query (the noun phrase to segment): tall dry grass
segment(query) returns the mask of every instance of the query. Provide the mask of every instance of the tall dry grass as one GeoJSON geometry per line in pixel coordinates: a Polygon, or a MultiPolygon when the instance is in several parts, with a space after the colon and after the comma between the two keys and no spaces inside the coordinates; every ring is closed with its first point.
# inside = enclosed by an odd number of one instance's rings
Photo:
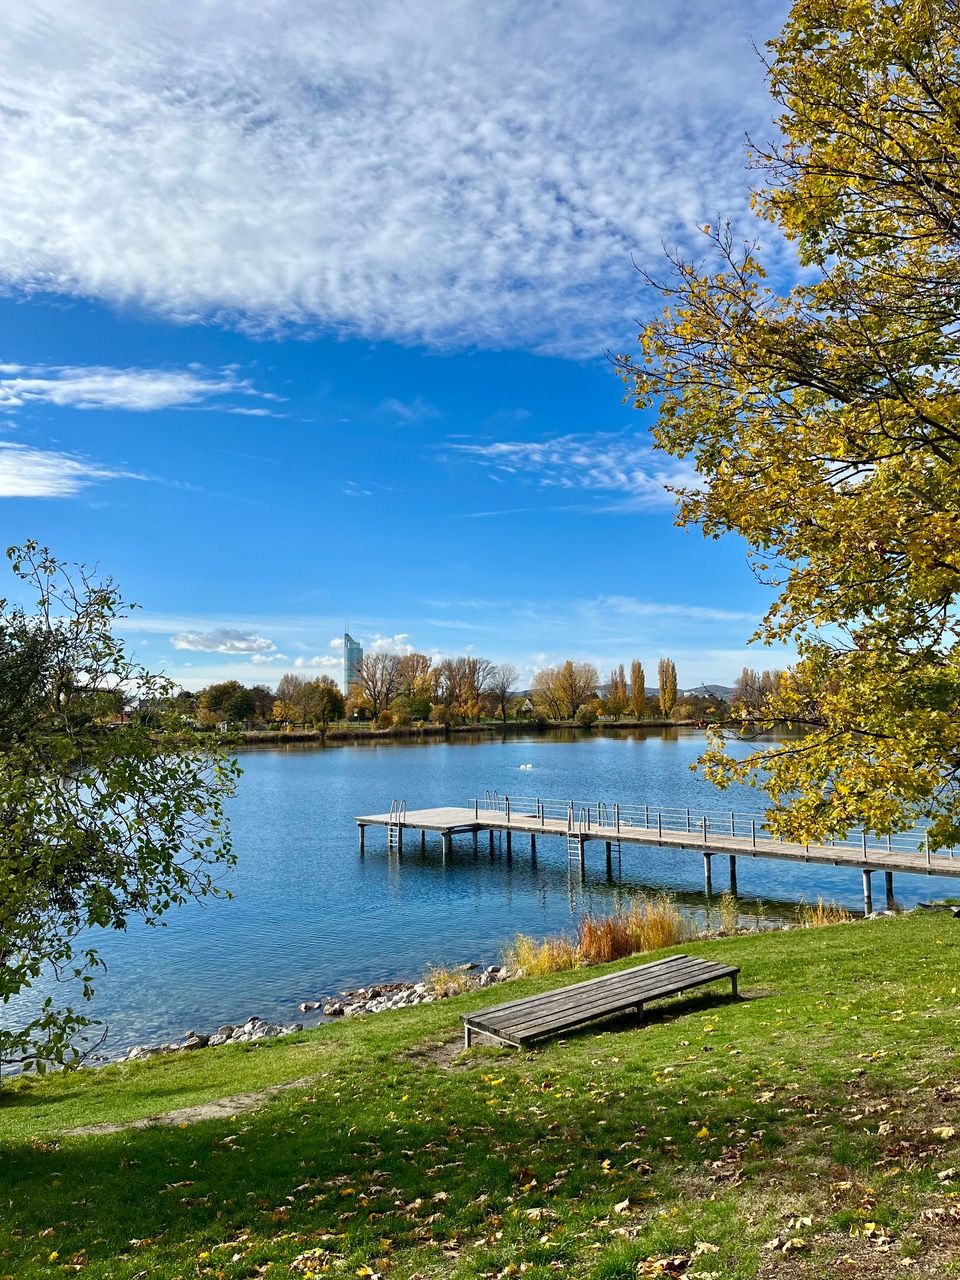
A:
{"type": "Polygon", "coordinates": [[[834,902],[826,903],[822,897],[818,897],[816,905],[812,907],[806,903],[801,903],[797,910],[800,923],[805,927],[819,927],[833,924],[851,922],[854,918],[852,913],[842,906],[834,902]]]}
{"type": "Polygon", "coordinates": [[[693,926],[681,914],[671,899],[663,894],[653,898],[642,898],[633,902],[628,911],[604,917],[584,917],[578,927],[578,946],[582,959],[589,964],[604,963],[637,953],[651,951],[677,944],[693,936],[693,926]]]}
{"type": "Polygon", "coordinates": [[[604,917],[584,917],[579,923],[576,941],[560,936],[539,941],[524,935],[517,935],[504,954],[504,964],[511,969],[522,969],[527,976],[536,976],[573,969],[582,964],[602,964],[640,952],[652,951],[676,944],[695,936],[694,924],[683,917],[671,899],[663,894],[655,898],[642,898],[634,902],[628,910],[604,917]]]}
{"type": "Polygon", "coordinates": [[[519,933],[504,953],[504,963],[509,970],[522,969],[525,975],[537,976],[574,969],[580,964],[580,955],[576,944],[562,935],[540,941],[519,933]]]}
{"type": "Polygon", "coordinates": [[[470,990],[472,985],[468,973],[462,968],[449,968],[442,966],[435,966],[428,969],[424,976],[424,980],[430,994],[441,997],[457,995],[470,990]]]}

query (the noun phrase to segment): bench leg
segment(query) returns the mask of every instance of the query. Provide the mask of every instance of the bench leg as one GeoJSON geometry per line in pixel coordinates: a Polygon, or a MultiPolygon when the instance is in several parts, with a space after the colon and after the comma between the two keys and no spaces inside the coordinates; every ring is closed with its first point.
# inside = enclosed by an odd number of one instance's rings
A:
{"type": "Polygon", "coordinates": [[[738,975],[734,974],[731,978],[732,990],[732,999],[738,999],[738,975]]]}
{"type": "Polygon", "coordinates": [[[471,1048],[472,1042],[472,1028],[468,1025],[465,1024],[464,1031],[464,1045],[465,1049],[471,1048]]]}

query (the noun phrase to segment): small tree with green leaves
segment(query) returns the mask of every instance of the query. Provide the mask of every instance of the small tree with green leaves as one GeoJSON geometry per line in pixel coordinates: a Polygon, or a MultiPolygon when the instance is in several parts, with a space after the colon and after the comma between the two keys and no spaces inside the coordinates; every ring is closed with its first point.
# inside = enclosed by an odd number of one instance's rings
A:
{"type": "Polygon", "coordinates": [[[96,942],[97,929],[124,929],[134,916],[153,926],[170,907],[211,894],[226,894],[219,875],[233,862],[222,806],[239,772],[236,762],[191,734],[175,704],[176,687],[130,660],[112,627],[128,607],[111,579],[97,581],[83,566],[68,567],[32,541],[7,551],[19,583],[37,594],[32,609],[0,600],[0,1000],[8,1007],[0,1033],[0,1062],[43,1071],[49,1065],[73,1066],[81,1056],[77,1041],[92,1020],[48,994],[39,1009],[18,1019],[16,998],[42,980],[68,980],[89,1000],[99,959],[96,942]],[[104,726],[89,713],[105,694],[135,695],[144,712],[123,724],[104,726]]]}

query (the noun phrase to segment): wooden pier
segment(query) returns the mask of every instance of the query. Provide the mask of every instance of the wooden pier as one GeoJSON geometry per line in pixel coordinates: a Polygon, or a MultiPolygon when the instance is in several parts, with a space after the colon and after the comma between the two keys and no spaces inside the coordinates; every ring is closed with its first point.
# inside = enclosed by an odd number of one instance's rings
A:
{"type": "Polygon", "coordinates": [[[686,809],[549,800],[503,796],[489,792],[469,805],[407,810],[404,802],[394,802],[389,812],[357,817],[360,854],[364,854],[366,827],[385,827],[389,852],[402,857],[405,837],[419,832],[420,849],[425,848],[427,832],[440,833],[444,860],[452,853],[454,835],[469,834],[474,854],[478,852],[482,834],[494,855],[496,834],[503,834],[507,859],[511,859],[516,838],[528,838],[531,857],[536,857],[538,839],[550,837],[566,841],[568,861],[585,877],[587,844],[602,841],[609,873],[615,851],[619,858],[624,846],[651,846],[699,853],[703,858],[706,894],[713,894],[713,858],[726,857],[730,892],[737,894],[737,858],[746,857],[854,868],[861,870],[865,913],[873,912],[872,876],[876,871],[884,874],[885,906],[894,907],[894,874],[960,877],[960,859],[950,851],[931,852],[922,831],[877,838],[865,832],[831,844],[800,844],[779,840],[766,830],[762,815],[727,812],[702,813],[686,809]]]}

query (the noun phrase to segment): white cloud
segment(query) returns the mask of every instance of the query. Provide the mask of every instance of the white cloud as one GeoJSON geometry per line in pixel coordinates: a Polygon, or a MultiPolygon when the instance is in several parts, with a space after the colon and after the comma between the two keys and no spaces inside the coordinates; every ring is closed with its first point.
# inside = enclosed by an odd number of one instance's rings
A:
{"type": "Polygon", "coordinates": [[[0,441],[0,498],[19,497],[70,497],[96,481],[110,479],[144,479],[134,473],[106,467],[77,456],[54,450],[44,450],[6,441],[0,441]]]}
{"type": "MultiPolygon", "coordinates": [[[[492,478],[529,476],[538,486],[571,492],[586,491],[618,498],[610,509],[627,511],[671,506],[676,500],[668,488],[693,487],[697,481],[695,469],[688,463],[675,460],[653,449],[645,436],[608,432],[559,436],[540,441],[512,441],[473,445],[449,444],[451,450],[488,468],[492,478]]],[[[465,514],[481,516],[511,513],[483,511],[465,514]]]]}
{"type": "Polygon", "coordinates": [[[333,671],[341,672],[342,668],[342,660],[328,655],[318,655],[311,657],[299,656],[293,662],[293,667],[300,671],[305,670],[312,670],[327,674],[333,671]]]}
{"type": "MultiPolygon", "coordinates": [[[[123,369],[100,366],[0,366],[0,412],[41,404],[81,409],[122,410],[141,412],[196,406],[228,396],[261,396],[248,381],[238,379],[232,371],[216,374],[191,370],[123,369]]],[[[220,404],[231,413],[269,414],[270,410],[220,404]]]]}
{"type": "Polygon", "coordinates": [[[270,639],[248,632],[227,628],[218,628],[213,630],[204,632],[193,631],[176,634],[170,638],[173,649],[230,654],[260,654],[269,653],[277,648],[270,639]]]}
{"type": "Polygon", "coordinates": [[[690,0],[682,5],[591,0],[437,4],[422,0],[370,0],[361,17],[349,1],[166,0],[163,5],[118,5],[115,0],[20,0],[0,13],[3,200],[0,204],[0,282],[17,291],[45,290],[150,307],[179,320],[208,319],[260,329],[289,322],[378,338],[595,352],[601,343],[631,336],[640,284],[631,262],[660,263],[662,243],[700,243],[694,224],[746,211],[743,133],[769,134],[770,106],[752,41],[760,45],[779,26],[787,7],[764,0],[690,0]]]}
{"type": "Polygon", "coordinates": [[[408,634],[402,633],[391,636],[377,634],[366,639],[363,644],[364,654],[377,653],[385,653],[405,655],[415,652],[414,647],[410,642],[408,634]]]}

